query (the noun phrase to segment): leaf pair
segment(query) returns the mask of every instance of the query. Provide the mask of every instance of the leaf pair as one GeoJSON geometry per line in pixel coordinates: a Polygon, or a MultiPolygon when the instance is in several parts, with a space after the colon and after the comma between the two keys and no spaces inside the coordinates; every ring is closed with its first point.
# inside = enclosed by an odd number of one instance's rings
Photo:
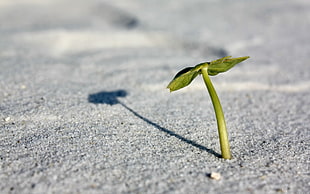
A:
{"type": "Polygon", "coordinates": [[[235,58],[231,58],[231,56],[227,56],[220,59],[214,60],[215,61],[201,63],[199,64],[194,67],[188,67],[182,70],[176,74],[176,75],[166,88],[170,88],[170,92],[178,90],[190,84],[197,76],[197,75],[201,74],[201,69],[206,67],[208,71],[208,75],[213,76],[223,72],[227,71],[237,64],[249,58],[248,56],[244,57],[235,58]]]}

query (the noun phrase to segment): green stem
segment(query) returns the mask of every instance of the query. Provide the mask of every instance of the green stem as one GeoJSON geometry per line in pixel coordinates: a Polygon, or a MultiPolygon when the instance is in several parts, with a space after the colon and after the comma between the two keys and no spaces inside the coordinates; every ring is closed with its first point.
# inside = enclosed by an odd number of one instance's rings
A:
{"type": "Polygon", "coordinates": [[[220,144],[222,156],[225,159],[231,159],[231,155],[229,143],[228,138],[228,134],[227,132],[225,120],[221,104],[220,103],[219,99],[215,90],[208,74],[208,72],[207,67],[201,69],[204,81],[208,90],[210,97],[212,101],[216,117],[217,121],[220,144]]]}

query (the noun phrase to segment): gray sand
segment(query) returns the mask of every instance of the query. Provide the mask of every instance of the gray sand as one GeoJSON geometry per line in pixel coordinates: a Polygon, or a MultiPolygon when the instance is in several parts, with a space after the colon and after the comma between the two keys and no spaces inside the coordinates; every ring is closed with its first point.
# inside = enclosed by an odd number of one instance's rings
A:
{"type": "Polygon", "coordinates": [[[309,163],[310,79],[309,53],[310,49],[310,4],[308,0],[255,1],[237,0],[181,0],[175,1],[153,0],[144,1],[132,0],[104,1],[48,0],[0,0],[0,193],[301,193],[307,193],[310,189],[309,163]],[[235,57],[248,55],[252,57],[228,72],[212,78],[220,98],[225,114],[233,156],[232,160],[221,159],[215,118],[210,99],[201,78],[197,79],[187,88],[171,93],[165,88],[178,70],[205,61],[210,61],[228,55],[235,57]],[[211,173],[220,173],[220,180],[212,179],[211,173]]]}

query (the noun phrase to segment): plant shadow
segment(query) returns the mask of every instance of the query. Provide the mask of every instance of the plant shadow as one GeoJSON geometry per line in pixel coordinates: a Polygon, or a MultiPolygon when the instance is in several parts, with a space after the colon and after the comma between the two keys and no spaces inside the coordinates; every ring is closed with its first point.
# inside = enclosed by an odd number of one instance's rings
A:
{"type": "Polygon", "coordinates": [[[112,91],[108,92],[104,91],[92,94],[89,94],[88,98],[88,102],[95,104],[104,104],[113,105],[118,104],[121,102],[116,98],[121,97],[125,97],[127,96],[127,92],[124,90],[114,90],[116,91],[112,91]]]}
{"type": "Polygon", "coordinates": [[[119,104],[129,111],[134,115],[140,119],[153,126],[159,130],[182,141],[195,147],[199,149],[207,152],[221,159],[221,155],[213,150],[206,147],[186,138],[178,134],[159,125],[145,117],[144,117],[117,99],[119,97],[125,97],[129,94],[124,90],[116,90],[114,91],[109,91],[111,92],[104,91],[92,94],[89,94],[88,99],[89,103],[100,104],[107,104],[112,106],[113,105],[119,104]]]}

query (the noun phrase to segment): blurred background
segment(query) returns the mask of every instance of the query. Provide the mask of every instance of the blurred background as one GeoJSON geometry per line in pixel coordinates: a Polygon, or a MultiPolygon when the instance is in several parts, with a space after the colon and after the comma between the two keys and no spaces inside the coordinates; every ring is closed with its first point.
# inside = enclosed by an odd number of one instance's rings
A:
{"type": "MultiPolygon", "coordinates": [[[[262,65],[269,65],[282,66],[290,61],[294,61],[294,66],[301,67],[305,64],[299,64],[297,60],[309,51],[308,37],[309,21],[309,2],[305,0],[295,0],[273,1],[263,0],[258,2],[246,0],[233,1],[229,0],[191,0],[169,1],[147,0],[143,1],[137,0],[119,0],[115,1],[95,0],[86,1],[78,0],[47,0],[43,1],[37,0],[0,0],[0,27],[1,39],[0,56],[15,56],[22,52],[31,55],[41,55],[56,58],[71,56],[95,55],[99,53],[107,58],[136,56],[143,55],[160,57],[167,56],[176,58],[182,56],[193,58],[198,62],[212,59],[226,55],[240,56],[249,55],[262,65]],[[308,48],[300,51],[299,47],[308,48]]],[[[304,71],[299,71],[299,78],[303,79],[307,76],[304,71]]],[[[297,70],[287,65],[289,72],[297,70]]]]}
{"type": "MultiPolygon", "coordinates": [[[[88,1],[58,0],[47,0],[43,1],[35,0],[0,0],[0,21],[1,45],[0,56],[18,55],[19,52],[34,53],[58,58],[73,55],[77,56],[95,54],[99,52],[106,57],[123,57],[142,54],[175,57],[186,55],[195,58],[195,61],[209,60],[215,56],[231,55],[236,56],[251,55],[254,61],[259,59],[259,63],[281,65],[289,60],[295,61],[295,65],[301,67],[297,59],[304,56],[309,49],[308,39],[309,19],[309,2],[305,0],[295,0],[273,1],[263,0],[258,2],[246,0],[233,1],[229,0],[182,0],[178,1],[136,0],[119,0],[115,1],[93,0],[88,1]],[[121,52],[129,47],[131,51],[121,52]],[[308,49],[298,50],[301,46],[308,49]]],[[[296,68],[292,68],[288,71],[296,71],[296,68]]],[[[302,73],[299,77],[306,77],[302,73]]]]}

